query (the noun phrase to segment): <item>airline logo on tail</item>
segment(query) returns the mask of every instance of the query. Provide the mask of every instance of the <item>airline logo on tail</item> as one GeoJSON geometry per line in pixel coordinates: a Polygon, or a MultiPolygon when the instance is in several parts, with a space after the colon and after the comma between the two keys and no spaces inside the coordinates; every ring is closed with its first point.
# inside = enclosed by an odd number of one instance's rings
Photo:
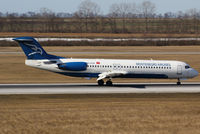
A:
{"type": "Polygon", "coordinates": [[[19,43],[19,44],[27,57],[27,59],[37,60],[46,59],[60,59],[62,58],[63,60],[63,57],[61,57],[53,55],[47,54],[43,48],[41,46],[34,38],[30,37],[20,37],[13,39],[14,40],[19,43]]]}
{"type": "Polygon", "coordinates": [[[32,51],[33,49],[33,52],[27,55],[29,56],[33,55],[37,53],[39,53],[41,56],[43,52],[42,53],[42,49],[37,47],[36,45],[32,44],[25,43],[23,44],[29,46],[32,51]]]}

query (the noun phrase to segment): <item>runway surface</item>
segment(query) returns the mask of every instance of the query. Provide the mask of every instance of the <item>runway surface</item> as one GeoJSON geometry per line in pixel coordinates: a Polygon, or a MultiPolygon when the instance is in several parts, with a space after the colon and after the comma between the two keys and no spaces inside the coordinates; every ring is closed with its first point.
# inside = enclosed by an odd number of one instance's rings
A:
{"type": "MultiPolygon", "coordinates": [[[[139,55],[149,54],[150,55],[174,55],[172,54],[177,55],[199,55],[200,53],[200,52],[89,52],[86,51],[82,52],[48,52],[51,54],[71,54],[69,55],[76,54],[93,54],[91,55],[98,54],[117,54],[121,55],[124,54],[139,55]]],[[[0,52],[0,54],[25,54],[22,52],[12,52],[6,51],[8,52],[0,52]]]]}
{"type": "Polygon", "coordinates": [[[124,93],[200,93],[200,83],[183,83],[183,84],[179,86],[174,83],[125,83],[121,83],[117,84],[117,83],[113,86],[112,87],[104,86],[97,86],[97,84],[93,83],[84,83],[86,84],[80,83],[74,84],[68,83],[70,84],[1,84],[0,87],[0,95],[19,94],[103,94],[124,93]]]}
{"type": "MultiPolygon", "coordinates": [[[[116,42],[123,41],[199,41],[200,39],[200,38],[36,38],[36,40],[41,41],[71,41],[69,42],[77,41],[86,41],[90,42],[99,41],[108,41],[106,42],[112,41],[116,42]]],[[[12,39],[16,37],[5,38],[6,37],[2,37],[1,36],[0,41],[12,41],[14,40],[12,39]]]]}

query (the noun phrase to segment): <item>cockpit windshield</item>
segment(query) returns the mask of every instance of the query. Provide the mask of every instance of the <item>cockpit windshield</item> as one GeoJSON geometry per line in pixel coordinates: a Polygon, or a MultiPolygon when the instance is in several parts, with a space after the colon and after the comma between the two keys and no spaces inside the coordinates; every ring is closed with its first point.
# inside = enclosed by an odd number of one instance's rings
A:
{"type": "Polygon", "coordinates": [[[191,66],[187,65],[186,64],[185,69],[189,69],[190,67],[191,66]]]}

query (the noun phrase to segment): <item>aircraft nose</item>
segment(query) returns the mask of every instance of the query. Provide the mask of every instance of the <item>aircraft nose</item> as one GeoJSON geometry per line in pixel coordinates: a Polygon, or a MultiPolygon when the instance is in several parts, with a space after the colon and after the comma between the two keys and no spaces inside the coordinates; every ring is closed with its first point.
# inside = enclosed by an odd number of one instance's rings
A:
{"type": "Polygon", "coordinates": [[[192,69],[191,73],[192,77],[195,77],[199,75],[198,71],[197,71],[194,69],[192,69]]]}

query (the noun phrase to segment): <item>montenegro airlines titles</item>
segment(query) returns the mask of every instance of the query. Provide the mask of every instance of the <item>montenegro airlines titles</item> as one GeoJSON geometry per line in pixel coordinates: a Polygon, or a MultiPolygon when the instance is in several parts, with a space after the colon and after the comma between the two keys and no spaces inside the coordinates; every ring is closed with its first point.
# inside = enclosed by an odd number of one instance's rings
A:
{"type": "Polygon", "coordinates": [[[25,62],[26,65],[37,68],[50,71],[61,74],[69,76],[78,77],[97,78],[98,85],[104,85],[104,79],[107,79],[106,85],[112,85],[112,78],[142,78],[171,79],[176,79],[178,80],[177,84],[179,85],[181,84],[180,80],[183,79],[193,78],[198,76],[198,72],[194,69],[184,62],[178,61],[151,60],[124,60],[102,59],[78,59],[66,58],[48,54],[34,38],[30,37],[20,37],[12,40],[17,41],[23,50],[27,58],[25,62]]]}

